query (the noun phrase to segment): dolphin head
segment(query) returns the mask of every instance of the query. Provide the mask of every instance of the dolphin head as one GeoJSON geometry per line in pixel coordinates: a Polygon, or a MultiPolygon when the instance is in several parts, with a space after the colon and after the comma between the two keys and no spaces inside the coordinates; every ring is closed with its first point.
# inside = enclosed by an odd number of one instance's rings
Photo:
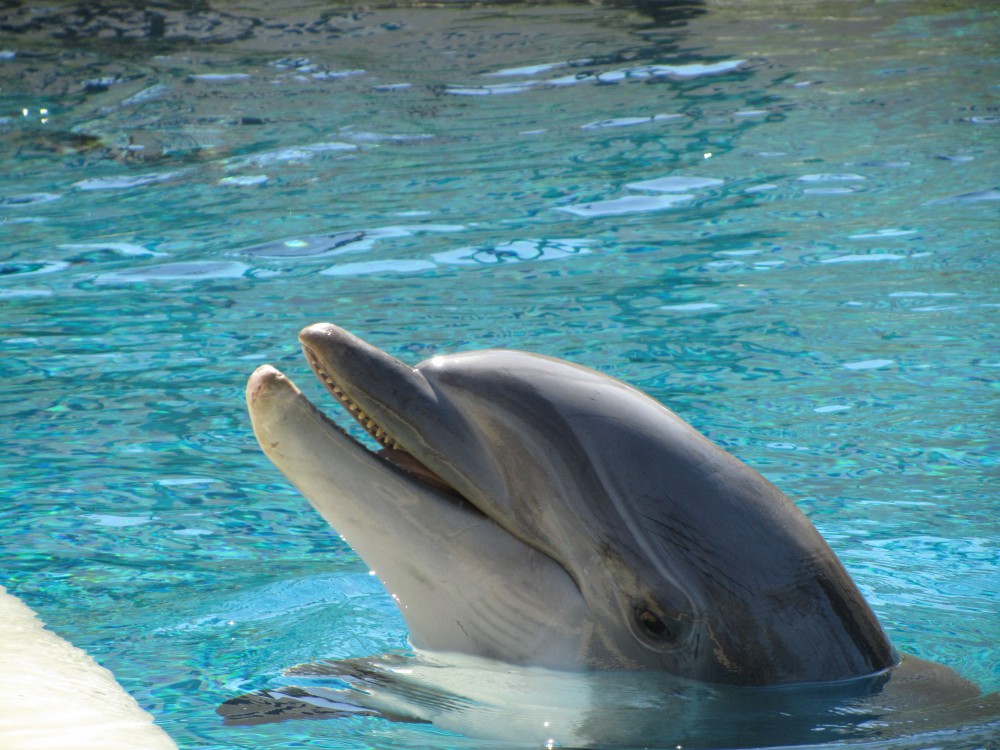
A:
{"type": "Polygon", "coordinates": [[[701,681],[756,685],[849,679],[878,672],[896,663],[895,652],[856,586],[816,529],[788,498],[761,475],[716,446],[664,406],[621,381],[563,361],[524,352],[493,350],[434,357],[412,368],[334,325],[317,323],[299,335],[312,370],[385,449],[377,458],[324,420],[318,431],[284,407],[264,406],[278,374],[272,369],[255,372],[247,392],[256,433],[266,453],[375,569],[407,568],[383,578],[399,601],[415,644],[555,668],[654,669],[701,681]],[[359,501],[389,479],[394,489],[380,492],[396,519],[353,534],[346,532],[359,501]],[[499,634],[483,620],[519,624],[499,634]],[[407,539],[372,543],[373,537],[403,532],[407,539]],[[400,527],[401,508],[415,508],[413,520],[400,527]],[[407,605],[428,610],[423,617],[407,611],[407,605]],[[453,583],[449,588],[434,582],[436,574],[453,583]]]}

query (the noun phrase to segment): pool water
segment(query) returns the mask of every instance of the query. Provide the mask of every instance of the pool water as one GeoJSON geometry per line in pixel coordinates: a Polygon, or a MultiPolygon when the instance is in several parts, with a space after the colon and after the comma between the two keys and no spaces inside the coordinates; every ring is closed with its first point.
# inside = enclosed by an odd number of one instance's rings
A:
{"type": "MultiPolygon", "coordinates": [[[[300,354],[295,334],[312,321],[333,321],[412,364],[436,353],[493,347],[524,348],[592,366],[646,390],[784,489],[813,520],[852,573],[899,649],[949,665],[987,691],[1000,690],[1000,525],[997,508],[998,247],[1000,208],[1000,9],[976,2],[845,2],[383,6],[359,9],[308,0],[275,0],[264,10],[238,2],[136,11],[109,4],[26,5],[0,10],[0,341],[5,373],[0,393],[3,584],[41,614],[48,626],[107,666],[182,748],[509,748],[434,728],[365,718],[226,728],[214,708],[235,694],[276,684],[291,664],[406,649],[406,630],[391,600],[364,565],[266,460],[253,439],[242,396],[246,378],[257,365],[270,361],[326,405],[300,354]]],[[[938,747],[982,747],[959,731],[933,740],[938,747]]]]}

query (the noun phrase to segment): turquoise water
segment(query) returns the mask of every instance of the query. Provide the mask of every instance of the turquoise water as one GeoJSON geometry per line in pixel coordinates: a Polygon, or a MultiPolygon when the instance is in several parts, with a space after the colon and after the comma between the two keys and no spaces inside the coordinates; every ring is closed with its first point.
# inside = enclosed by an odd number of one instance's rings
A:
{"type": "Polygon", "coordinates": [[[996,400],[1000,97],[1000,12],[982,3],[694,3],[675,8],[569,5],[330,10],[327,3],[274,3],[265,15],[233,3],[202,11],[116,11],[71,15],[74,5],[0,10],[0,341],[5,373],[0,393],[3,583],[40,613],[49,626],[106,665],[183,748],[510,747],[368,718],[244,727],[222,727],[213,709],[233,694],[274,684],[285,667],[308,660],[368,655],[406,647],[403,620],[367,569],[269,464],[253,440],[243,401],[244,380],[259,363],[272,362],[326,404],[297,348],[296,332],[314,321],[334,321],[408,362],[463,349],[510,347],[543,352],[595,367],[647,390],[780,486],[808,513],[848,567],[900,649],[947,664],[989,691],[1000,690],[996,400]]]}

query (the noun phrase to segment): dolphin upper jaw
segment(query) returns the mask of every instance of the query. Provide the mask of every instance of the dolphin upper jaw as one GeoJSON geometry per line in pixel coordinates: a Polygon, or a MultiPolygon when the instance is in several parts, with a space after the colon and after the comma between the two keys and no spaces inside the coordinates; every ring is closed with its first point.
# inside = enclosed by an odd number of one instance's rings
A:
{"type": "Polygon", "coordinates": [[[412,368],[340,328],[327,324],[316,324],[305,329],[300,333],[299,338],[308,362],[315,373],[327,388],[380,443],[388,447],[399,442],[390,437],[376,436],[375,428],[366,426],[365,416],[371,417],[378,426],[392,426],[393,434],[405,439],[411,446],[419,441],[419,435],[409,428],[409,421],[398,418],[399,405],[405,405],[410,414],[432,411],[436,398],[426,381],[412,368]],[[388,384],[384,394],[379,393],[379,385],[388,384]]]}
{"type": "MultiPolygon", "coordinates": [[[[465,464],[473,463],[474,451],[440,450],[439,445],[461,446],[476,437],[466,428],[461,415],[444,402],[422,373],[333,324],[315,324],[300,331],[299,339],[311,368],[328,389],[380,445],[404,452],[409,458],[404,458],[405,467],[424,480],[432,478],[455,493],[466,497],[463,477],[479,468],[481,474],[486,467],[466,467],[466,471],[457,471],[453,466],[459,452],[465,453],[465,464]],[[428,435],[435,435],[436,441],[428,442],[428,435]]],[[[385,456],[392,462],[401,455],[392,453],[385,456]]]]}

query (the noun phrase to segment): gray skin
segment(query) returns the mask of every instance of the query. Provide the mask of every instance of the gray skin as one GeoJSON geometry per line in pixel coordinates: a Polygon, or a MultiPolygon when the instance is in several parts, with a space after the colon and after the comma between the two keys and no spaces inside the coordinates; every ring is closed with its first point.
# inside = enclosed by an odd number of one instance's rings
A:
{"type": "Polygon", "coordinates": [[[332,324],[315,324],[299,335],[312,369],[331,391],[387,449],[372,453],[331,422],[283,375],[267,364],[251,375],[246,394],[255,433],[265,453],[377,574],[398,603],[416,647],[484,656],[513,664],[577,670],[657,670],[699,681],[747,686],[844,680],[886,671],[900,661],[881,626],[841,563],[804,514],[768,480],[708,440],[666,407],[623,382],[565,361],[519,351],[491,350],[436,357],[411,367],[332,324]]]}

